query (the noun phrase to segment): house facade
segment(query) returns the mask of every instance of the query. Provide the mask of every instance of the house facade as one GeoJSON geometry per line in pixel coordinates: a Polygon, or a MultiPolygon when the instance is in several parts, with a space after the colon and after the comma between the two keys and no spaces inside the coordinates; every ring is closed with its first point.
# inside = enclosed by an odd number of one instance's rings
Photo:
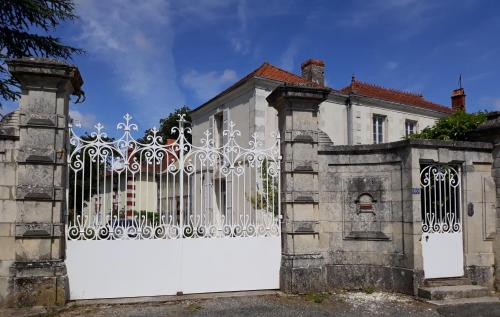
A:
{"type": "MultiPolygon", "coordinates": [[[[284,84],[324,87],[329,89],[329,97],[320,104],[319,117],[319,127],[335,145],[351,145],[384,143],[403,140],[409,134],[418,132],[426,127],[431,126],[440,118],[452,113],[454,109],[428,101],[422,95],[390,89],[360,81],[353,76],[349,85],[341,89],[336,89],[325,87],[324,78],[325,63],[319,60],[309,59],[301,65],[301,76],[289,72],[267,63],[262,65],[224,91],[193,110],[191,114],[193,126],[193,141],[198,141],[206,129],[213,130],[214,140],[217,140],[218,131],[224,129],[229,121],[233,121],[241,132],[241,140],[245,143],[254,132],[259,138],[264,139],[278,129],[277,111],[268,105],[266,99],[275,88],[284,84]]],[[[463,91],[453,93],[457,96],[456,110],[465,105],[459,102],[465,96],[463,91]]]]}

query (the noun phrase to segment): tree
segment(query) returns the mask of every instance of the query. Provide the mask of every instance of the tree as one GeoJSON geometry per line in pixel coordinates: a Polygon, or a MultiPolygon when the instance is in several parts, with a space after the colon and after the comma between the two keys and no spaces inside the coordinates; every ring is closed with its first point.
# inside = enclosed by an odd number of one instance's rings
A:
{"type": "MultiPolygon", "coordinates": [[[[178,108],[168,115],[166,118],[160,119],[160,126],[158,130],[158,135],[162,137],[162,140],[165,144],[167,139],[175,139],[179,136],[177,132],[172,132],[172,127],[179,127],[178,119],[179,121],[179,115],[184,115],[184,119],[187,121],[185,126],[189,126],[191,122],[190,112],[190,108],[187,106],[183,106],[178,108]]],[[[139,141],[143,143],[150,143],[146,139],[148,135],[152,135],[152,129],[146,129],[145,134],[139,141]]],[[[191,144],[192,138],[191,134],[186,134],[187,139],[191,144]]]]}
{"type": "Polygon", "coordinates": [[[74,13],[75,6],[72,0],[0,0],[0,96],[5,100],[16,100],[19,96],[19,82],[8,73],[5,60],[9,58],[19,58],[29,56],[52,58],[66,60],[70,59],[73,54],[78,54],[83,53],[83,50],[63,44],[59,38],[47,34],[54,31],[62,22],[78,18],[74,13]]]}
{"type": "Polygon", "coordinates": [[[464,141],[468,139],[468,134],[477,128],[482,123],[486,121],[486,112],[480,112],[471,114],[461,111],[457,111],[451,115],[440,119],[433,127],[427,127],[417,134],[413,134],[408,138],[413,139],[428,139],[447,140],[464,141]]]}

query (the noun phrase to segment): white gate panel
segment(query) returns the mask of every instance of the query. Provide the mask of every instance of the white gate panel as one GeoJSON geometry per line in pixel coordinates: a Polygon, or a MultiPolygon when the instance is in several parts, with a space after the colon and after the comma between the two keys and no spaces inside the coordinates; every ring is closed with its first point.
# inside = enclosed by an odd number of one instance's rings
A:
{"type": "Polygon", "coordinates": [[[456,232],[452,233],[439,233],[424,235],[422,242],[422,247],[424,271],[425,278],[430,279],[434,278],[457,277],[464,275],[463,263],[463,251],[462,232],[456,232]]]}
{"type": "Polygon", "coordinates": [[[184,239],[182,251],[182,292],[187,293],[199,293],[248,290],[271,289],[279,289],[279,274],[281,259],[281,237],[255,237],[228,239],[184,239]]]}
{"type": "Polygon", "coordinates": [[[457,277],[464,275],[462,216],[461,208],[462,204],[460,169],[449,165],[432,164],[421,168],[421,198],[422,220],[422,235],[421,240],[423,261],[424,277],[428,279],[436,278],[457,277]]]}
{"type": "Polygon", "coordinates": [[[171,240],[160,239],[154,240],[120,240],[68,241],[66,264],[69,278],[70,296],[71,300],[169,295],[176,295],[179,291],[185,294],[198,293],[268,289],[278,289],[281,249],[279,237],[251,237],[247,238],[195,239],[171,240]]]}
{"type": "Polygon", "coordinates": [[[71,300],[86,299],[130,297],[166,295],[175,295],[178,290],[180,275],[176,273],[179,271],[178,257],[180,245],[174,240],[157,239],[152,240],[89,240],[67,241],[66,254],[66,264],[69,280],[70,296],[71,300]]]}

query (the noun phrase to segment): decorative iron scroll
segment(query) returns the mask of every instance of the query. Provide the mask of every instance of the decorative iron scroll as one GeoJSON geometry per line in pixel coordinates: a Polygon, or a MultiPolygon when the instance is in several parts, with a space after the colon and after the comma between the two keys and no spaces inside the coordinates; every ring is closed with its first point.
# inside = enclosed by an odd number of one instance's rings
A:
{"type": "Polygon", "coordinates": [[[448,165],[428,165],[422,167],[420,175],[421,187],[422,226],[423,233],[444,233],[461,232],[462,228],[461,219],[461,188],[460,175],[456,168],[448,165]]]}
{"type": "Polygon", "coordinates": [[[280,236],[280,138],[278,133],[273,135],[272,146],[266,148],[263,141],[252,135],[247,147],[240,146],[235,139],[242,136],[232,121],[227,124],[228,129],[222,130],[224,144],[216,144],[213,130],[205,131],[198,146],[188,141],[191,127],[185,127],[185,116],[179,116],[178,127],[172,128],[172,134],[177,135],[176,139],[163,140],[156,128],[142,142],[133,137],[132,131],[138,131],[138,125],[131,123],[132,117],[126,113],[125,122],[117,124],[117,129],[124,132],[119,138],[112,139],[108,137],[100,123],[95,126],[96,130],[89,135],[78,137],[70,126],[70,139],[71,149],[68,156],[69,188],[67,195],[68,218],[65,237],[70,240],[160,239],[280,236]]]}

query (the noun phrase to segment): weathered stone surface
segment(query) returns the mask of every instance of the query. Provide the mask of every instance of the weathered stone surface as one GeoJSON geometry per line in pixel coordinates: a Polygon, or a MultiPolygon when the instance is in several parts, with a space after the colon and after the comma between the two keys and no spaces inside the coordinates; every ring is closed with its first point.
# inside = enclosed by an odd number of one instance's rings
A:
{"type": "Polygon", "coordinates": [[[463,298],[482,297],[490,295],[490,291],[486,287],[474,285],[457,285],[453,286],[447,286],[425,287],[419,288],[418,296],[426,299],[435,300],[452,299],[463,298]]]}
{"type": "MultiPolygon", "coordinates": [[[[284,249],[282,272],[282,286],[285,291],[302,292],[331,288],[343,288],[356,289],[368,287],[411,294],[416,294],[424,279],[421,238],[422,234],[422,219],[420,183],[421,163],[453,164],[459,166],[463,174],[463,196],[465,204],[474,203],[475,215],[466,217],[463,210],[466,274],[479,284],[488,285],[493,279],[492,244],[495,228],[487,225],[495,218],[494,206],[500,199],[494,199],[491,193],[494,189],[490,168],[492,147],[490,143],[423,140],[409,140],[373,145],[337,146],[327,140],[319,141],[317,104],[323,97],[322,89],[283,86],[273,92],[268,98],[269,104],[278,110],[280,129],[284,141],[282,146],[283,162],[282,201],[285,220],[283,229],[284,249]]],[[[500,198],[500,185],[496,189],[500,198]]]]}
{"type": "Polygon", "coordinates": [[[65,266],[63,262],[59,261],[48,261],[46,262],[18,262],[11,268],[14,278],[12,278],[10,287],[11,291],[9,297],[9,301],[19,307],[63,305],[67,299],[67,294],[69,290],[65,266]]]}
{"type": "Polygon", "coordinates": [[[369,288],[373,288],[377,290],[393,291],[408,294],[413,294],[413,274],[412,270],[400,268],[369,265],[327,265],[327,275],[328,287],[334,289],[348,289],[352,290],[369,288]]]}
{"type": "Polygon", "coordinates": [[[80,94],[80,87],[83,83],[77,68],[67,64],[44,59],[28,58],[17,60],[9,60],[7,63],[13,76],[21,82],[23,92],[20,101],[20,107],[0,121],[0,172],[2,176],[0,186],[0,305],[13,307],[43,305],[60,305],[65,303],[68,292],[66,272],[62,256],[63,225],[61,222],[65,189],[65,176],[66,157],[65,152],[67,133],[69,95],[73,93],[80,94]],[[5,132],[10,130],[10,138],[5,138],[5,132]]]}

